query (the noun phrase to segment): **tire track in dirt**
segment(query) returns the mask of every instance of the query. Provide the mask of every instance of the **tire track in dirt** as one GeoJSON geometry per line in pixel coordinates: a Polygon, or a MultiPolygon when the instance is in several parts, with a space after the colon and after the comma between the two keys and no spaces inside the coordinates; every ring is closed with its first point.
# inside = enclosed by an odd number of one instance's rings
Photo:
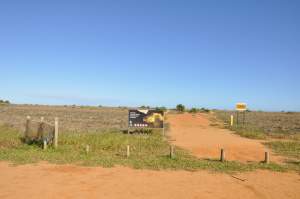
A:
{"type": "MultiPolygon", "coordinates": [[[[264,160],[264,153],[269,150],[259,140],[255,140],[241,137],[226,129],[222,129],[211,125],[211,123],[208,118],[207,114],[191,114],[185,113],[183,114],[169,114],[167,117],[167,121],[170,125],[170,129],[168,133],[173,143],[178,146],[189,150],[196,156],[200,158],[214,159],[219,158],[221,148],[224,148],[226,152],[226,160],[245,162],[259,162],[264,160]]],[[[272,161],[278,162],[282,161],[280,157],[276,156],[272,154],[272,161]]]]}

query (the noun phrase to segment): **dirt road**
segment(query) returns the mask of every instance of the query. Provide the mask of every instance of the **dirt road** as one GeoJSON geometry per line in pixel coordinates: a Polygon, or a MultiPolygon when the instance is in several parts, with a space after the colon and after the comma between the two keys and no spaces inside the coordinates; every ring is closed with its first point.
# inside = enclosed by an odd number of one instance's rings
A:
{"type": "MultiPolygon", "coordinates": [[[[226,160],[234,160],[244,162],[259,162],[264,160],[264,153],[269,150],[261,143],[261,141],[244,138],[234,134],[230,131],[226,129],[221,129],[217,127],[211,126],[211,123],[205,114],[196,114],[194,115],[185,113],[187,114],[174,114],[168,115],[168,121],[170,124],[170,130],[169,134],[175,145],[185,148],[189,150],[195,155],[201,158],[207,158],[212,159],[219,158],[221,148],[225,149],[226,155],[226,160]]],[[[281,158],[274,155],[272,157],[272,161],[280,161],[281,158]]]]}
{"type": "Polygon", "coordinates": [[[36,165],[25,165],[14,167],[4,162],[0,162],[0,199],[13,198],[42,198],[46,199],[51,198],[107,198],[111,199],[124,198],[159,198],[163,199],[202,198],[229,198],[233,199],[237,198],[250,199],[258,198],[275,199],[290,198],[295,199],[300,197],[300,175],[289,173],[275,173],[268,171],[259,171],[232,176],[227,174],[215,173],[210,173],[206,171],[193,172],[181,171],[160,171],[138,170],[120,167],[112,168],[106,168],[94,167],[94,168],[65,165],[52,165],[44,163],[36,165]],[[246,180],[243,182],[233,177],[237,177],[246,180]]]}

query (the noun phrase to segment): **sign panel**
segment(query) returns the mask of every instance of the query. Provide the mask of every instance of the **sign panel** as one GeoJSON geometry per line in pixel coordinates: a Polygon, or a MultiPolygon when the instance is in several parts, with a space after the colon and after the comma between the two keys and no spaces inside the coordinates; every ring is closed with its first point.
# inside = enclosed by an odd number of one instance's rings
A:
{"type": "Polygon", "coordinates": [[[164,113],[163,111],[155,110],[146,110],[142,109],[140,110],[129,110],[129,122],[128,124],[129,128],[163,128],[164,126],[164,113]]]}
{"type": "Polygon", "coordinates": [[[246,111],[247,109],[247,104],[245,103],[237,103],[236,106],[236,110],[239,111],[246,111]]]}

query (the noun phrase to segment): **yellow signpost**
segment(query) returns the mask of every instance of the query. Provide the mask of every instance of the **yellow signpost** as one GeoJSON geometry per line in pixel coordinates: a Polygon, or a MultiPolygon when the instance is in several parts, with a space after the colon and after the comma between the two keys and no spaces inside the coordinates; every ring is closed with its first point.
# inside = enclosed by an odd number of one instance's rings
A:
{"type": "Polygon", "coordinates": [[[245,103],[237,103],[236,105],[237,117],[236,122],[238,126],[239,122],[239,113],[242,112],[243,114],[243,126],[245,123],[245,115],[247,108],[247,104],[245,103]]]}
{"type": "Polygon", "coordinates": [[[237,103],[236,106],[236,110],[239,111],[246,111],[247,109],[247,104],[245,103],[237,103]]]}

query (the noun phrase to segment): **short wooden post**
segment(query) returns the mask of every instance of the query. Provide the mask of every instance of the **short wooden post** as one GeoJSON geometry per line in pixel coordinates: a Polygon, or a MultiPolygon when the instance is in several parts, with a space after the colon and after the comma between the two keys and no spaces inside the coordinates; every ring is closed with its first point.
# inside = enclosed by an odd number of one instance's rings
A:
{"type": "Polygon", "coordinates": [[[270,159],[269,152],[265,152],[265,158],[264,163],[269,164],[270,163],[270,159]]]}
{"type": "Polygon", "coordinates": [[[86,153],[88,154],[90,150],[90,146],[88,145],[86,145],[86,153]]]}
{"type": "Polygon", "coordinates": [[[57,148],[58,146],[58,119],[59,118],[55,117],[55,126],[54,141],[54,147],[57,148]]]}
{"type": "Polygon", "coordinates": [[[130,145],[127,145],[127,150],[126,157],[129,158],[130,156],[130,145]]]}
{"type": "Polygon", "coordinates": [[[26,117],[26,121],[25,134],[24,132],[25,141],[27,139],[29,135],[30,127],[31,117],[29,116],[26,117]]]}
{"type": "Polygon", "coordinates": [[[173,145],[171,145],[170,148],[170,157],[171,159],[175,158],[175,149],[173,145]]]}
{"type": "Polygon", "coordinates": [[[221,149],[220,161],[223,162],[225,161],[225,150],[223,149],[221,149]]]}
{"type": "Polygon", "coordinates": [[[43,140],[43,149],[46,150],[47,148],[47,141],[45,140],[43,140]]]}
{"type": "Polygon", "coordinates": [[[231,118],[230,122],[231,121],[230,123],[231,127],[233,126],[234,122],[234,116],[232,114],[230,118],[231,118]]]}

